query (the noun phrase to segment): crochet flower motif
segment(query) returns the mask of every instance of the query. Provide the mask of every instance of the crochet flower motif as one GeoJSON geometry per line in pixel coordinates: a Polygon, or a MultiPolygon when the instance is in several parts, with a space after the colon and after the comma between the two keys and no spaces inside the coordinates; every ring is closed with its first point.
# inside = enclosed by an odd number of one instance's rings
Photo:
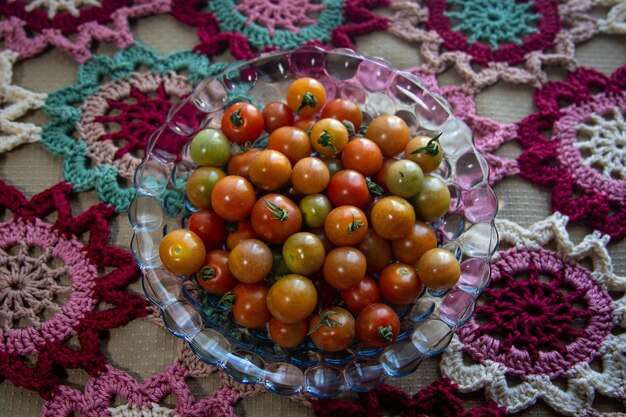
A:
{"type": "Polygon", "coordinates": [[[29,112],[42,107],[46,96],[45,94],[35,93],[18,86],[12,84],[13,70],[13,66],[17,58],[17,53],[7,50],[0,52],[0,153],[10,150],[21,144],[34,142],[40,139],[41,128],[31,123],[18,122],[18,120],[29,112]]]}
{"type": "Polygon", "coordinates": [[[465,417],[497,417],[504,416],[506,410],[492,402],[483,406],[479,406],[471,410],[466,409],[460,396],[458,387],[447,378],[444,378],[435,382],[411,396],[399,388],[390,385],[384,384],[367,393],[360,393],[358,403],[344,400],[315,400],[311,401],[316,417],[381,417],[385,415],[402,415],[420,417],[430,415],[435,415],[465,417]]]}
{"type": "Polygon", "coordinates": [[[593,0],[568,0],[561,2],[546,0],[478,0],[469,2],[457,0],[395,0],[391,6],[396,12],[390,23],[390,32],[407,41],[421,44],[420,51],[425,61],[424,65],[438,73],[453,65],[473,91],[478,91],[502,79],[514,83],[523,83],[538,86],[547,80],[544,65],[561,65],[568,69],[575,69],[575,44],[590,39],[598,29],[594,19],[585,13],[593,6],[593,0]]]}
{"type": "Polygon", "coordinates": [[[610,8],[605,18],[598,19],[599,31],[603,33],[616,34],[626,34],[626,3],[622,0],[598,0],[598,5],[610,8]]]}
{"type": "Polygon", "coordinates": [[[8,210],[13,215],[0,224],[0,376],[19,386],[35,390],[47,399],[52,395],[63,377],[62,370],[80,368],[93,376],[105,370],[105,358],[100,349],[102,332],[122,325],[133,319],[147,314],[147,303],[142,297],[124,292],[123,288],[140,274],[129,252],[109,246],[109,232],[108,219],[113,215],[113,208],[102,204],[93,206],[78,216],[73,216],[70,206],[71,186],[66,183],[60,183],[28,200],[16,189],[0,181],[0,210],[8,210]],[[47,221],[48,217],[57,214],[54,222],[47,221]]]}
{"type": "Polygon", "coordinates": [[[127,210],[135,194],[135,188],[123,184],[132,184],[135,169],[143,157],[144,148],[151,134],[166,121],[167,113],[173,104],[192,91],[193,85],[201,80],[222,70],[226,64],[210,65],[207,58],[190,51],[177,52],[165,57],[144,45],[135,45],[119,52],[114,57],[98,56],[80,67],[77,82],[67,86],[49,95],[44,110],[50,115],[51,121],[43,127],[42,142],[50,151],[64,156],[64,176],[79,192],[95,188],[100,199],[115,206],[119,212],[127,210]],[[147,67],[147,72],[136,71],[139,66],[147,67]]]}
{"type": "Polygon", "coordinates": [[[227,46],[235,59],[251,59],[263,51],[277,49],[293,49],[304,44],[331,44],[337,47],[354,48],[351,38],[388,28],[388,20],[370,10],[388,5],[390,0],[323,0],[319,1],[303,0],[217,0],[209,2],[209,13],[198,12],[206,4],[201,0],[173,0],[171,14],[184,23],[199,28],[198,33],[201,43],[193,50],[210,55],[221,53],[227,46]]]}
{"type": "Polygon", "coordinates": [[[626,333],[612,334],[614,326],[626,327],[626,278],[615,275],[606,246],[610,237],[595,232],[576,245],[570,240],[566,228],[568,218],[556,212],[550,217],[526,229],[508,220],[497,221],[501,242],[509,247],[499,252],[492,264],[491,286],[484,291],[483,303],[477,306],[474,316],[466,326],[460,328],[441,360],[441,372],[452,379],[465,392],[485,389],[486,395],[512,413],[531,406],[540,398],[560,413],[575,416],[590,415],[595,392],[625,401],[626,333]],[[554,381],[560,378],[567,379],[567,390],[560,389],[554,381]],[[600,369],[591,366],[594,361],[601,362],[600,369]],[[545,249],[550,242],[556,246],[555,250],[545,249]],[[620,299],[612,299],[610,292],[619,294],[620,299]],[[511,377],[521,382],[511,385],[511,377]]]}
{"type": "Polygon", "coordinates": [[[569,216],[572,221],[587,220],[593,228],[609,235],[614,239],[626,236],[626,127],[624,120],[626,112],[626,65],[609,77],[595,70],[582,68],[568,75],[565,81],[548,83],[535,93],[535,103],[539,111],[519,122],[517,142],[525,149],[518,159],[520,176],[541,185],[552,188],[552,208],[569,216]],[[552,134],[548,138],[545,132],[551,130],[552,134]]]}
{"type": "Polygon", "coordinates": [[[43,51],[50,45],[66,51],[77,61],[83,63],[92,58],[91,47],[94,42],[112,42],[120,49],[135,42],[130,27],[130,20],[153,14],[170,11],[170,0],[38,0],[31,2],[23,0],[1,0],[0,5],[0,16],[4,16],[0,23],[0,40],[4,40],[6,47],[18,53],[20,58],[32,57],[43,51]]]}
{"type": "Polygon", "coordinates": [[[411,68],[406,71],[416,74],[429,90],[444,97],[450,105],[453,113],[467,124],[473,132],[475,145],[488,162],[490,167],[490,183],[494,184],[506,176],[517,174],[519,170],[517,160],[499,156],[494,153],[503,144],[514,139],[517,134],[517,125],[510,123],[499,123],[489,118],[477,115],[474,97],[467,88],[456,86],[439,86],[436,78],[432,73],[415,68],[411,68]]]}
{"type": "Polygon", "coordinates": [[[234,404],[240,396],[229,388],[221,388],[196,402],[185,381],[189,374],[189,370],[179,363],[174,363],[161,372],[151,376],[141,383],[126,373],[109,365],[103,373],[87,382],[83,392],[67,386],[60,386],[58,394],[45,403],[41,412],[41,417],[69,417],[77,413],[89,417],[109,416],[114,417],[124,417],[136,415],[158,417],[191,416],[212,416],[235,417],[234,404]],[[158,404],[170,394],[174,395],[177,401],[177,405],[174,409],[158,404]],[[121,405],[113,406],[117,395],[127,403],[121,405]]]}

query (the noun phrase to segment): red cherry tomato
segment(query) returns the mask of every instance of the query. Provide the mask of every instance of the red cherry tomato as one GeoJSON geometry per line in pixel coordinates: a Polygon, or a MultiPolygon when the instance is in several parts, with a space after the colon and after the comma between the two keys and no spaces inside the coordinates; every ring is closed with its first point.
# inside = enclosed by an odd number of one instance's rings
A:
{"type": "Polygon", "coordinates": [[[256,107],[249,103],[239,102],[230,106],[225,112],[222,118],[221,125],[222,132],[227,136],[229,140],[238,144],[242,145],[248,142],[252,142],[259,138],[264,129],[264,121],[262,113],[256,107]]]}
{"type": "Polygon", "coordinates": [[[280,194],[273,193],[261,197],[254,205],[251,216],[251,223],[256,233],[269,243],[282,243],[291,235],[299,231],[302,225],[302,215],[297,205],[288,198],[280,194]]]}
{"type": "Polygon", "coordinates": [[[371,176],[377,173],[382,166],[383,160],[382,152],[376,143],[368,139],[362,138],[356,138],[348,143],[342,151],[342,160],[343,166],[347,169],[352,169],[357,171],[366,176],[371,176]]]}
{"type": "Polygon", "coordinates": [[[214,294],[222,295],[231,290],[238,282],[231,272],[228,266],[228,252],[219,249],[207,252],[203,265],[196,275],[197,282],[207,292],[214,294]]]}
{"type": "Polygon", "coordinates": [[[268,322],[271,318],[271,314],[266,304],[267,295],[269,290],[265,284],[261,283],[248,284],[242,283],[238,283],[234,288],[232,292],[235,297],[235,301],[232,308],[233,319],[240,325],[247,328],[257,328],[268,322]]]}
{"type": "Polygon", "coordinates": [[[202,209],[192,214],[189,219],[187,227],[191,231],[197,234],[202,240],[206,250],[213,250],[221,247],[226,243],[227,235],[226,222],[211,209],[202,209]]]}
{"type": "Polygon", "coordinates": [[[347,289],[359,283],[364,278],[366,269],[366,261],[365,257],[358,249],[351,247],[339,247],[332,250],[327,254],[322,268],[324,279],[334,288],[340,290],[347,289]]]}
{"type": "Polygon", "coordinates": [[[400,330],[400,321],[395,311],[389,306],[382,304],[375,303],[367,306],[359,313],[356,322],[356,332],[359,339],[365,346],[377,348],[387,346],[394,342],[397,338],[400,330]]]}
{"type": "Polygon", "coordinates": [[[283,323],[273,317],[269,322],[268,327],[269,334],[275,343],[284,348],[292,348],[298,346],[305,340],[308,330],[308,321],[304,320],[296,323],[290,324],[283,323]]]}
{"type": "Polygon", "coordinates": [[[251,225],[249,221],[241,221],[237,223],[237,229],[233,231],[228,234],[226,242],[226,246],[229,251],[233,249],[240,241],[247,239],[259,239],[260,237],[254,230],[251,225]]]}
{"type": "Polygon", "coordinates": [[[338,207],[344,205],[352,205],[360,208],[364,208],[370,199],[370,195],[366,179],[362,174],[357,171],[351,170],[342,170],[331,177],[327,189],[327,193],[330,200],[334,207],[338,207]]]}
{"type": "Polygon", "coordinates": [[[346,308],[353,314],[357,315],[367,306],[373,303],[378,303],[380,300],[380,293],[376,282],[370,277],[367,276],[356,285],[345,290],[340,291],[340,296],[344,303],[346,308]]]}
{"type": "Polygon", "coordinates": [[[268,275],[271,270],[273,262],[273,258],[271,250],[264,242],[256,239],[246,239],[238,243],[230,252],[228,264],[231,272],[237,280],[246,283],[255,283],[261,281],[268,275]]]}
{"type": "Polygon", "coordinates": [[[228,175],[217,182],[211,194],[211,201],[214,211],[225,220],[230,221],[237,221],[244,220],[251,212],[256,200],[256,196],[254,188],[250,182],[241,176],[228,175]]]}
{"type": "Polygon", "coordinates": [[[237,175],[245,178],[249,180],[249,172],[250,164],[252,160],[256,155],[263,150],[259,148],[252,148],[245,152],[234,155],[230,158],[227,168],[229,175],[237,175]]]}
{"type": "Polygon", "coordinates": [[[311,153],[312,148],[308,134],[302,130],[292,126],[283,126],[272,132],[269,137],[267,143],[267,148],[281,152],[287,157],[292,165],[304,158],[308,157],[311,153]]]}
{"type": "Polygon", "coordinates": [[[331,100],[327,103],[322,112],[322,118],[332,118],[341,121],[341,122],[348,121],[353,125],[355,132],[360,129],[363,119],[362,113],[358,105],[354,102],[348,99],[340,98],[331,100]]]}
{"type": "Polygon", "coordinates": [[[355,336],[355,321],[353,316],[346,310],[340,307],[333,306],[329,308],[322,310],[318,314],[314,315],[309,324],[309,332],[311,340],[320,350],[331,352],[337,352],[343,350],[351,344],[355,336]]]}
{"type": "Polygon", "coordinates": [[[395,263],[389,265],[380,273],[378,283],[382,297],[391,303],[396,304],[407,304],[411,303],[418,297],[422,290],[423,286],[414,268],[409,265],[400,263],[395,263]]]}
{"type": "Polygon", "coordinates": [[[264,108],[262,114],[263,114],[265,129],[269,134],[281,127],[294,125],[294,115],[291,109],[285,104],[281,102],[269,102],[264,108]]]}

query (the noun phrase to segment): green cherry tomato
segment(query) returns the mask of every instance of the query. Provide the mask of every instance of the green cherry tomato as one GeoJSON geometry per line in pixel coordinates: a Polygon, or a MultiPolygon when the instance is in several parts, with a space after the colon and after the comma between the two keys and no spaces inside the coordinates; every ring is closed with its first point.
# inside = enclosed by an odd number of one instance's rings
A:
{"type": "Polygon", "coordinates": [[[409,160],[399,160],[391,164],[387,172],[386,185],[390,192],[395,195],[406,198],[412,197],[418,194],[422,189],[424,178],[423,172],[418,164],[409,160]]]}
{"type": "Polygon", "coordinates": [[[204,129],[194,136],[190,146],[190,155],[193,161],[202,166],[210,166],[219,167],[227,164],[230,157],[230,149],[229,142],[226,136],[217,130],[211,129],[204,129]]]}
{"type": "Polygon", "coordinates": [[[428,221],[434,221],[438,219],[448,211],[450,204],[450,193],[448,187],[444,181],[437,177],[429,175],[425,175],[421,192],[412,198],[411,202],[415,210],[416,217],[428,221]]]}
{"type": "Polygon", "coordinates": [[[189,201],[198,208],[203,209],[212,207],[212,192],[219,180],[225,177],[224,172],[217,168],[213,167],[201,167],[193,172],[187,181],[186,190],[186,194],[189,201]]]}
{"type": "Polygon", "coordinates": [[[282,249],[283,258],[289,270],[296,274],[311,275],[320,269],[323,265],[325,257],[325,249],[322,241],[314,234],[306,232],[299,232],[290,236],[285,242],[282,249]]]}
{"type": "Polygon", "coordinates": [[[302,213],[303,219],[306,226],[312,228],[319,228],[324,226],[326,218],[332,209],[332,205],[329,199],[323,194],[313,194],[305,196],[300,202],[299,206],[302,213]]]}

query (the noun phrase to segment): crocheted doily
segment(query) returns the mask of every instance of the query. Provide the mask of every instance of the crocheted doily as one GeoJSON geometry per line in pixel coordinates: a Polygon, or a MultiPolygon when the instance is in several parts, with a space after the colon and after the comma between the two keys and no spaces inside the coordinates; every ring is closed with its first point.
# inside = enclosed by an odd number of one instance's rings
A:
{"type": "Polygon", "coordinates": [[[600,32],[612,34],[626,34],[626,3],[622,0],[598,0],[596,4],[609,8],[605,18],[599,18],[598,23],[600,32]]]}
{"type": "Polygon", "coordinates": [[[468,124],[473,134],[474,144],[488,162],[490,167],[489,181],[492,185],[507,176],[519,173],[518,162],[514,159],[508,158],[497,155],[493,153],[505,143],[514,139],[517,135],[517,125],[512,123],[500,123],[490,118],[477,115],[475,98],[467,88],[456,86],[440,86],[434,74],[417,68],[411,68],[406,70],[419,76],[424,85],[432,92],[443,96],[450,105],[454,114],[468,124]]]}
{"type": "Polygon", "coordinates": [[[50,115],[51,121],[43,127],[42,142],[50,150],[64,157],[64,176],[79,192],[95,188],[100,199],[115,206],[118,211],[127,210],[136,192],[132,185],[134,170],[142,159],[145,146],[150,134],[164,123],[170,106],[191,91],[195,83],[220,71],[225,67],[224,63],[210,65],[208,58],[190,51],[178,52],[165,56],[143,45],[135,45],[119,52],[114,57],[98,56],[80,67],[77,82],[48,95],[44,109],[50,115]],[[145,72],[137,71],[140,66],[146,68],[145,72]]]}
{"type": "Polygon", "coordinates": [[[17,53],[7,50],[0,52],[0,153],[10,150],[19,145],[25,143],[35,142],[40,139],[41,128],[35,124],[17,121],[31,111],[35,110],[43,106],[46,95],[32,92],[21,87],[12,84],[13,72],[13,66],[17,58],[17,53]]]}
{"type": "Polygon", "coordinates": [[[447,378],[444,378],[435,382],[411,396],[399,388],[390,385],[384,384],[367,393],[360,393],[358,403],[344,400],[312,400],[312,404],[316,417],[382,417],[390,415],[398,415],[416,417],[424,417],[431,415],[462,417],[495,417],[504,416],[505,409],[492,402],[470,410],[466,409],[460,396],[458,387],[447,378]]]}
{"type": "Polygon", "coordinates": [[[319,45],[331,43],[336,47],[354,48],[352,38],[388,28],[388,20],[372,11],[372,9],[388,5],[390,0],[322,0],[318,1],[304,0],[216,0],[208,3],[209,13],[203,13],[199,11],[205,3],[201,0],[173,0],[171,14],[186,24],[198,27],[198,33],[201,43],[194,50],[209,55],[220,53],[227,47],[236,59],[250,59],[264,51],[276,49],[292,49],[305,44],[314,44],[319,45]]]}
{"type": "Polygon", "coordinates": [[[515,83],[525,83],[537,86],[548,80],[543,65],[559,65],[568,69],[575,69],[575,45],[592,37],[597,31],[597,22],[587,14],[593,4],[592,0],[568,0],[560,2],[548,0],[477,0],[473,1],[449,0],[393,0],[392,7],[396,12],[391,19],[389,32],[405,40],[420,44],[420,51],[425,61],[425,66],[437,72],[442,72],[452,65],[472,90],[477,91],[501,79],[515,83]]]}
{"type": "Polygon", "coordinates": [[[1,0],[0,5],[0,14],[3,18],[0,22],[0,40],[4,40],[6,47],[18,53],[20,58],[30,57],[38,54],[51,45],[68,53],[78,62],[85,62],[92,57],[91,49],[94,42],[112,42],[120,49],[135,42],[130,27],[130,20],[153,14],[170,11],[170,0],[37,0],[33,1],[17,0],[1,0]]]}
{"type": "Polygon", "coordinates": [[[626,278],[615,275],[606,246],[610,237],[594,232],[577,245],[572,242],[566,230],[567,217],[557,213],[527,229],[505,219],[497,222],[501,243],[507,247],[499,252],[492,264],[492,280],[469,323],[460,329],[442,358],[441,372],[452,379],[464,392],[484,389],[488,398],[505,407],[509,413],[519,411],[535,403],[539,398],[560,413],[573,416],[589,416],[596,391],[607,397],[626,400],[624,381],[626,365],[626,332],[611,332],[615,327],[626,327],[626,278]],[[566,379],[567,387],[563,390],[557,381],[566,379]],[[546,249],[550,243],[555,249],[546,249]]]}
{"type": "Polygon", "coordinates": [[[147,303],[142,297],[121,291],[140,274],[129,252],[109,246],[109,221],[114,209],[101,203],[76,216],[72,215],[69,199],[73,189],[68,183],[60,183],[28,200],[16,189],[0,181],[0,212],[8,210],[8,219],[0,224],[0,376],[19,386],[35,390],[45,398],[50,397],[64,376],[63,369],[83,368],[92,377],[105,370],[105,358],[100,349],[102,332],[124,324],[133,319],[148,314],[147,303]],[[49,216],[57,216],[55,221],[47,221],[49,216]]]}
{"type": "Polygon", "coordinates": [[[587,220],[591,227],[609,235],[612,239],[626,236],[626,123],[623,118],[626,113],[626,65],[617,70],[609,77],[595,70],[582,68],[568,75],[565,81],[548,83],[535,93],[535,103],[539,111],[518,122],[519,130],[517,140],[525,150],[518,158],[520,175],[538,184],[552,188],[552,208],[569,216],[571,220],[587,220]],[[550,137],[546,136],[546,131],[551,131],[550,137]]]}

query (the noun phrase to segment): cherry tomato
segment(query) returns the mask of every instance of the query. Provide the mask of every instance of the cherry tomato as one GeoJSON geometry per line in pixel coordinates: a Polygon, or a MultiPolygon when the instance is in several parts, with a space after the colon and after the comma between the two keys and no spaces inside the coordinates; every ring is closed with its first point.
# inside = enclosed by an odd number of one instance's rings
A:
{"type": "Polygon", "coordinates": [[[189,230],[195,233],[201,238],[206,250],[210,250],[220,248],[226,243],[227,233],[226,222],[211,209],[202,209],[192,214],[189,218],[187,226],[189,230]]]}
{"type": "Polygon", "coordinates": [[[351,247],[338,247],[328,252],[324,261],[323,270],[324,279],[334,288],[338,290],[344,290],[356,285],[364,278],[366,269],[366,258],[358,249],[351,247]]]}
{"type": "Polygon", "coordinates": [[[417,271],[420,279],[426,286],[435,290],[440,290],[447,289],[453,286],[458,282],[461,273],[459,264],[454,255],[448,250],[439,248],[435,248],[428,251],[422,256],[417,265],[417,271]]]}
{"type": "Polygon", "coordinates": [[[377,348],[387,346],[394,342],[397,338],[400,330],[400,321],[395,311],[390,307],[384,304],[374,303],[364,308],[358,315],[356,322],[356,332],[359,339],[365,346],[377,348]]]}
{"type": "Polygon", "coordinates": [[[381,271],[378,281],[379,287],[382,297],[391,303],[396,304],[407,304],[411,303],[418,297],[422,290],[423,286],[414,268],[409,265],[401,263],[395,263],[389,265],[381,271]]]}
{"type": "Polygon", "coordinates": [[[428,174],[424,178],[422,191],[411,199],[417,217],[427,221],[436,221],[447,212],[450,206],[450,194],[449,189],[445,182],[439,178],[428,174]]]}
{"type": "Polygon", "coordinates": [[[204,129],[195,135],[190,145],[189,151],[191,159],[198,164],[202,166],[212,166],[219,167],[227,164],[230,157],[230,146],[228,140],[225,135],[218,131],[213,129],[204,129]]]}
{"type": "Polygon", "coordinates": [[[175,275],[191,275],[200,269],[205,257],[206,251],[200,237],[191,231],[184,229],[179,229],[169,232],[162,240],[159,247],[159,254],[162,262],[166,269],[175,275]]]}
{"type": "Polygon", "coordinates": [[[322,242],[324,246],[326,254],[327,253],[331,251],[331,250],[335,248],[335,246],[327,237],[323,229],[317,228],[315,229],[311,229],[310,232],[316,235],[322,242]]]}
{"type": "Polygon", "coordinates": [[[271,313],[267,307],[266,300],[268,292],[267,286],[262,283],[247,284],[243,283],[238,283],[233,289],[232,293],[235,297],[235,301],[232,308],[233,319],[240,325],[247,328],[257,328],[265,324],[271,319],[271,313]]]}
{"type": "Polygon", "coordinates": [[[370,274],[379,272],[388,265],[391,260],[392,251],[389,242],[376,233],[373,229],[370,228],[367,234],[361,243],[357,247],[365,256],[367,260],[366,274],[370,274]]]}
{"type": "Polygon", "coordinates": [[[255,190],[251,183],[243,177],[234,175],[229,175],[222,178],[216,183],[211,196],[211,201],[214,211],[225,220],[230,221],[237,221],[244,220],[251,212],[256,200],[255,190]]]}
{"type": "Polygon", "coordinates": [[[370,195],[366,179],[359,171],[345,169],[339,172],[331,177],[327,189],[327,194],[332,204],[336,207],[344,205],[352,205],[360,208],[364,208],[370,199],[370,195]]]}
{"type": "Polygon", "coordinates": [[[356,132],[360,129],[363,119],[362,113],[358,105],[349,99],[337,98],[328,102],[322,111],[322,118],[332,118],[342,122],[347,121],[351,123],[356,132]]]}
{"type": "Polygon", "coordinates": [[[267,278],[269,282],[275,282],[279,279],[291,273],[283,257],[282,252],[282,248],[277,246],[271,247],[272,255],[273,259],[272,268],[267,278]]]}
{"type": "Polygon", "coordinates": [[[383,160],[382,153],[377,144],[367,138],[358,138],[349,142],[342,151],[342,160],[343,166],[347,169],[352,169],[357,171],[366,176],[371,176],[377,173],[382,166],[383,160]]]}
{"type": "Polygon", "coordinates": [[[237,175],[245,178],[249,180],[249,169],[252,159],[263,150],[259,148],[251,148],[246,152],[234,155],[230,158],[227,168],[229,175],[237,175]]]}
{"type": "Polygon", "coordinates": [[[318,274],[313,275],[311,279],[316,289],[317,295],[317,303],[316,308],[319,309],[329,307],[335,304],[338,298],[339,294],[337,290],[330,286],[327,282],[323,277],[321,273],[316,273],[318,274]]]}
{"type": "Polygon", "coordinates": [[[202,167],[195,170],[188,179],[186,187],[186,194],[189,202],[198,208],[211,208],[211,204],[212,192],[217,182],[225,176],[224,172],[217,168],[213,167],[202,167]]]}
{"type": "Polygon", "coordinates": [[[268,149],[262,151],[253,158],[250,164],[249,173],[250,181],[259,188],[263,190],[275,191],[286,185],[289,181],[292,171],[292,167],[288,158],[283,154],[275,150],[268,149]]]}
{"type": "Polygon", "coordinates": [[[405,158],[414,161],[420,166],[424,173],[428,173],[437,169],[441,163],[443,158],[443,151],[440,144],[438,142],[438,136],[434,138],[431,138],[427,136],[417,136],[410,141],[405,148],[405,158]]]}
{"type": "Polygon", "coordinates": [[[262,114],[263,114],[265,130],[269,133],[271,133],[281,127],[293,125],[294,121],[294,115],[291,109],[285,104],[281,102],[270,102],[265,105],[262,114]]]}
{"type": "Polygon", "coordinates": [[[397,116],[385,114],[378,117],[373,120],[368,127],[366,137],[376,143],[380,148],[384,156],[388,158],[396,155],[403,151],[410,139],[410,133],[409,128],[405,122],[397,116]]]}
{"type": "Polygon", "coordinates": [[[267,142],[267,149],[279,151],[287,157],[292,165],[302,159],[307,157],[311,154],[312,148],[308,134],[302,130],[292,126],[283,126],[271,133],[267,142]]]}
{"type": "Polygon", "coordinates": [[[257,239],[261,237],[254,231],[249,221],[241,221],[237,223],[237,229],[227,235],[226,246],[229,251],[233,249],[240,241],[247,239],[257,239]]]}
{"type": "Polygon", "coordinates": [[[259,138],[264,129],[264,121],[262,113],[252,104],[244,102],[237,102],[229,107],[225,112],[221,121],[221,130],[231,141],[243,146],[247,142],[252,142],[259,138]]]}
{"type": "Polygon", "coordinates": [[[415,215],[413,207],[405,199],[395,196],[389,196],[383,198],[375,204],[372,210],[371,219],[372,226],[378,235],[388,240],[400,239],[406,236],[415,222],[415,215]]]}
{"type": "Polygon", "coordinates": [[[299,205],[305,225],[311,228],[318,228],[324,226],[326,218],[332,209],[332,205],[329,199],[323,194],[311,194],[306,196],[300,201],[299,205]]]}
{"type": "Polygon", "coordinates": [[[317,294],[314,284],[307,277],[297,274],[291,274],[285,276],[276,282],[270,289],[267,298],[267,305],[273,317],[284,323],[291,324],[296,323],[305,319],[314,311],[317,301],[317,294]]]}
{"type": "Polygon", "coordinates": [[[330,174],[328,168],[324,162],[318,158],[314,157],[306,157],[301,159],[294,165],[292,173],[291,181],[294,188],[303,194],[314,194],[319,193],[325,190],[330,180],[330,174]]]}
{"type": "Polygon", "coordinates": [[[329,171],[329,173],[331,177],[344,169],[344,167],[340,158],[334,157],[323,157],[323,155],[320,159],[325,163],[329,171]]]}
{"type": "Polygon", "coordinates": [[[367,276],[356,285],[345,290],[340,291],[340,296],[344,303],[346,308],[353,314],[357,315],[367,306],[373,303],[376,303],[380,301],[380,293],[376,282],[370,277],[367,276]]]}
{"type": "Polygon", "coordinates": [[[295,80],[289,87],[286,95],[288,107],[297,115],[306,117],[313,115],[322,109],[326,102],[326,92],[324,86],[318,81],[312,78],[306,77],[295,80]]]}
{"type": "Polygon", "coordinates": [[[339,154],[348,143],[349,135],[345,126],[340,122],[334,119],[327,118],[319,121],[312,128],[310,135],[310,141],[313,148],[318,154],[326,156],[335,156],[339,154]]]}
{"type": "Polygon", "coordinates": [[[308,330],[308,321],[304,320],[300,322],[289,324],[283,323],[273,317],[269,322],[268,327],[269,334],[274,342],[278,345],[284,348],[292,348],[298,346],[305,340],[308,330]]]}
{"type": "Polygon", "coordinates": [[[391,243],[393,254],[398,261],[412,265],[416,265],[419,260],[426,251],[437,247],[437,239],[434,230],[427,224],[421,221],[416,221],[410,230],[408,235],[401,239],[393,240],[391,243]]]}
{"type": "Polygon", "coordinates": [[[418,194],[423,187],[424,177],[423,173],[419,165],[412,161],[406,160],[399,160],[390,165],[387,171],[386,180],[387,189],[393,194],[405,198],[409,198],[418,194]]]}
{"type": "Polygon", "coordinates": [[[309,132],[317,121],[317,119],[313,117],[297,117],[294,123],[294,127],[296,127],[306,132],[309,132]]]}
{"type": "Polygon", "coordinates": [[[359,244],[365,237],[369,229],[367,218],[363,212],[358,208],[354,206],[339,206],[332,210],[327,217],[324,226],[325,233],[330,241],[337,246],[353,246],[359,244]]]}
{"type": "Polygon", "coordinates": [[[318,314],[314,315],[309,324],[309,332],[311,340],[315,346],[323,351],[332,352],[338,352],[348,347],[354,339],[355,335],[355,321],[353,316],[346,310],[340,307],[333,306],[329,308],[322,310],[318,314]]]}
{"type": "Polygon", "coordinates": [[[387,187],[386,182],[387,175],[389,168],[394,162],[398,161],[398,159],[392,158],[385,158],[378,172],[374,175],[373,179],[378,185],[382,187],[385,192],[386,193],[390,192],[387,187]]]}
{"type": "Polygon", "coordinates": [[[261,197],[254,205],[251,216],[251,223],[256,233],[269,243],[282,243],[291,235],[299,231],[302,225],[302,216],[298,207],[295,203],[288,198],[280,194],[271,193],[261,197]]]}
{"type": "Polygon", "coordinates": [[[314,234],[307,232],[299,232],[293,234],[287,238],[282,248],[282,254],[286,264],[290,271],[297,274],[310,275],[319,270],[323,265],[326,252],[322,241],[314,234]]]}
{"type": "Polygon", "coordinates": [[[207,252],[204,262],[201,268],[196,274],[197,281],[204,290],[212,294],[222,295],[231,290],[238,282],[231,272],[228,266],[228,261],[229,253],[219,249],[207,252]]]}
{"type": "Polygon", "coordinates": [[[246,239],[238,243],[230,252],[228,262],[229,268],[234,277],[238,280],[245,283],[255,283],[261,281],[268,275],[272,268],[273,258],[270,248],[262,241],[255,239],[246,239]]]}

